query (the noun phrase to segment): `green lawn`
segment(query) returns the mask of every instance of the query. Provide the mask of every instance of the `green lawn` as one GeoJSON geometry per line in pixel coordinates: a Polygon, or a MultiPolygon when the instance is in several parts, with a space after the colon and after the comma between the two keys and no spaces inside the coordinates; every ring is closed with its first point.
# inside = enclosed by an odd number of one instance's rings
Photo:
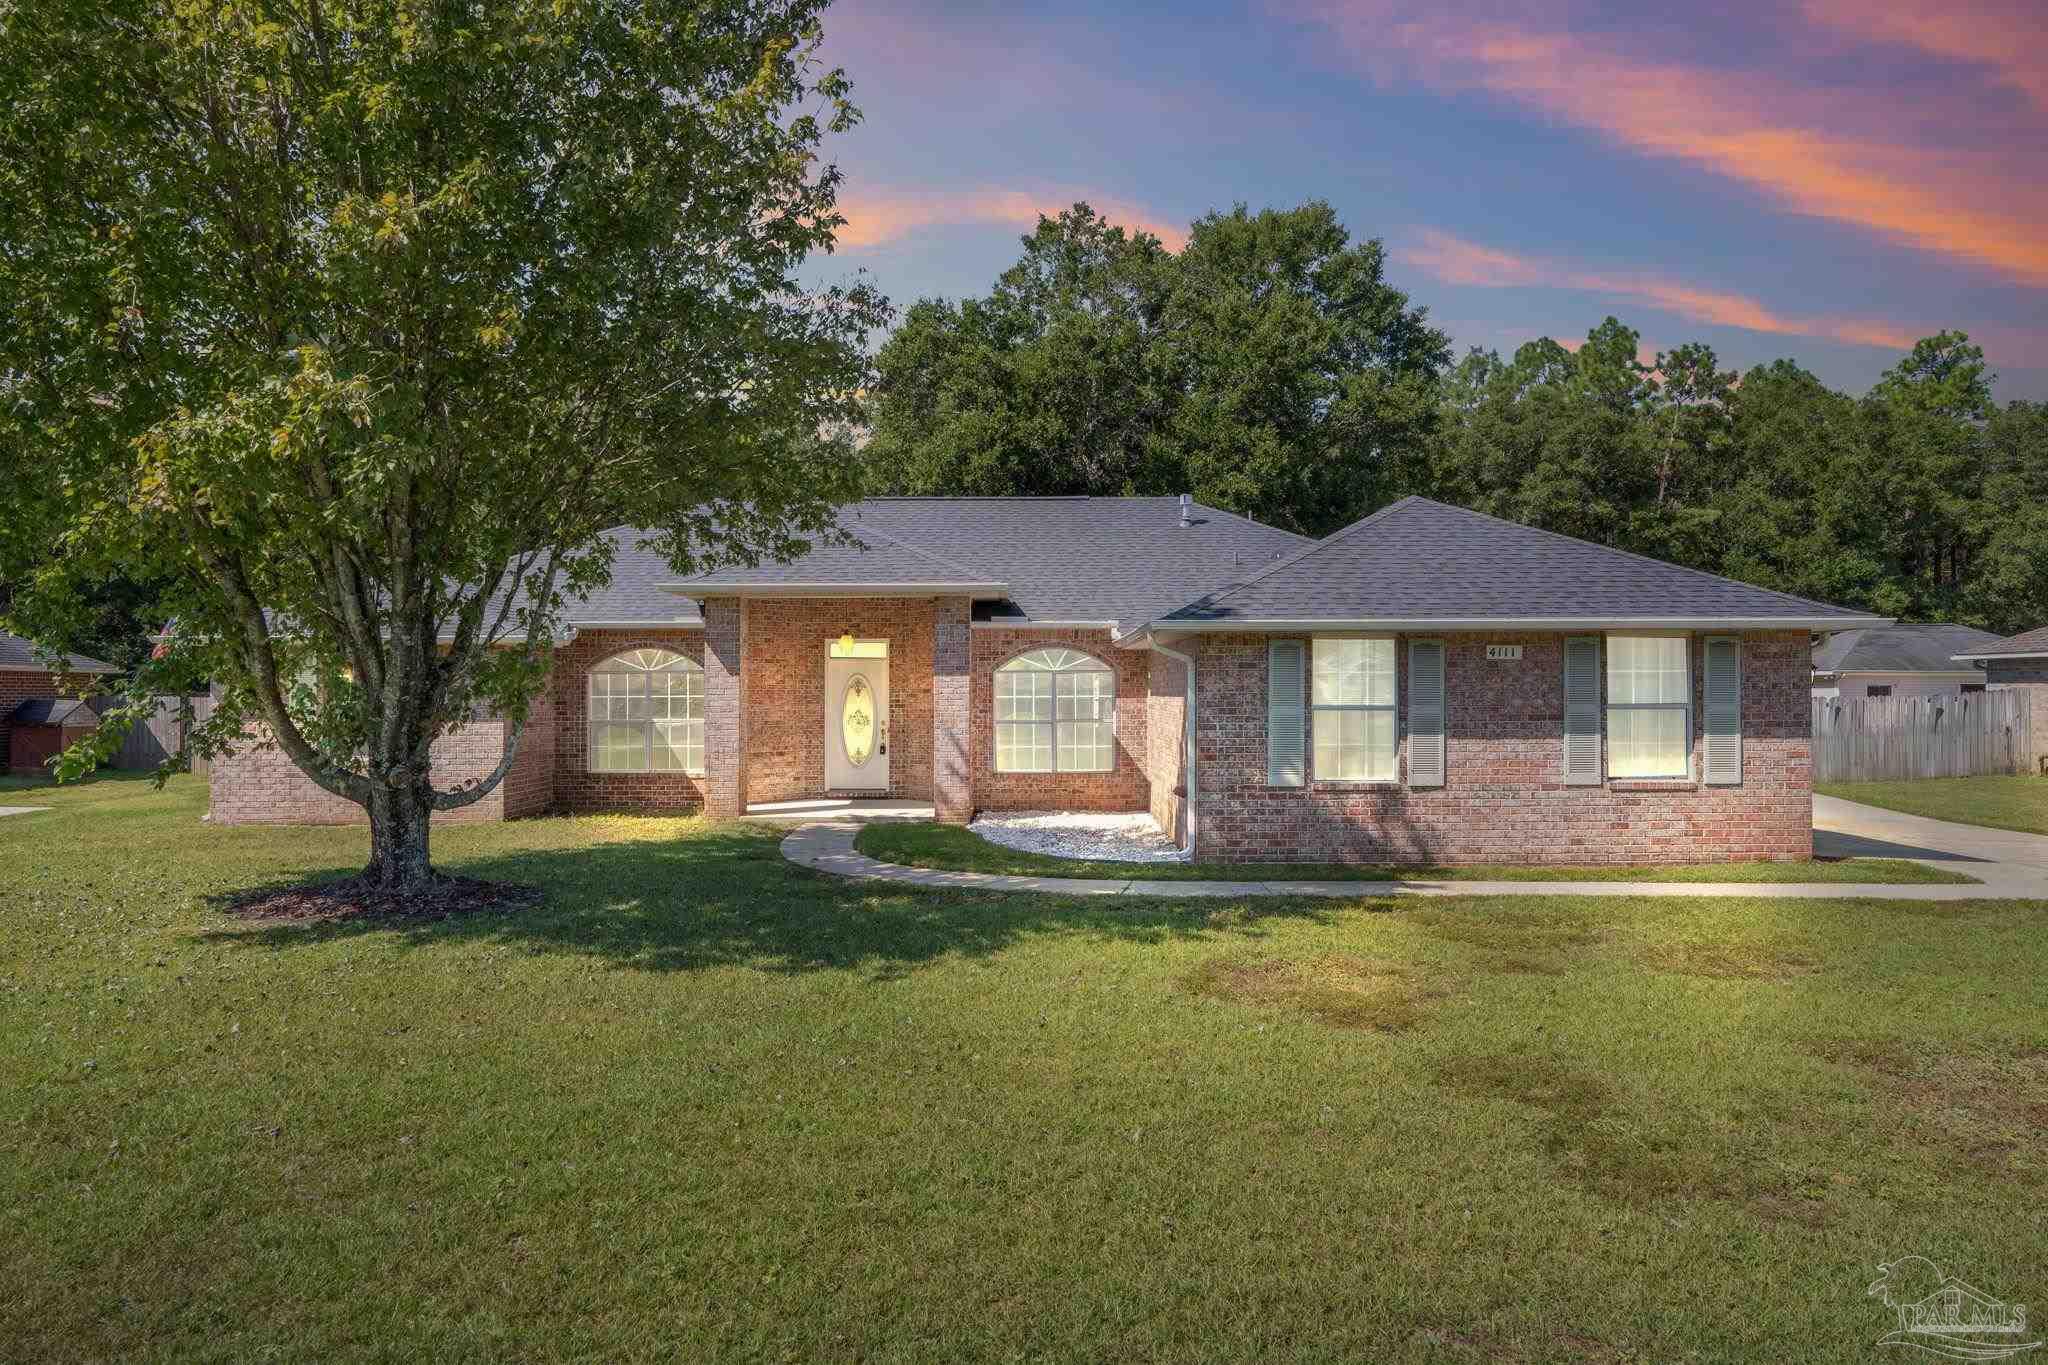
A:
{"type": "Polygon", "coordinates": [[[2037,776],[1980,776],[1976,777],[1877,782],[1819,783],[1815,788],[1821,794],[1929,818],[2048,835],[2048,780],[2037,776]]]}
{"type": "Polygon", "coordinates": [[[220,913],[215,896],[359,863],[359,829],[217,829],[200,823],[204,791],[187,777],[162,794],[121,779],[48,795],[52,812],[0,819],[1,1358],[329,1359],[1678,1361],[1867,1359],[1894,1315],[1864,1293],[1880,1261],[1919,1252],[1992,1295],[2042,1302],[2048,1103],[2048,904],[1654,899],[1105,900],[936,893],[808,874],[778,857],[779,831],[657,818],[558,819],[442,830],[436,848],[450,868],[544,886],[551,901],[525,914],[409,927],[247,927],[220,913]]]}
{"type": "Polygon", "coordinates": [[[1831,861],[1712,863],[1687,865],[1552,867],[1519,865],[1426,868],[1336,864],[1142,864],[1068,859],[1006,848],[991,843],[961,826],[888,822],[867,825],[856,838],[856,850],[879,860],[921,868],[1008,875],[1150,880],[1385,881],[1393,880],[1722,882],[1977,883],[1980,879],[1940,867],[1904,859],[1854,858],[1831,861]]]}

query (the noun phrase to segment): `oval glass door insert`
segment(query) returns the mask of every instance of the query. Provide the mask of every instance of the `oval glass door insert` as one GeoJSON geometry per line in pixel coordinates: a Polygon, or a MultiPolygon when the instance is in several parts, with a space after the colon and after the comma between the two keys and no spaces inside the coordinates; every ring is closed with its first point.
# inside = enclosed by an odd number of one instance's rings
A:
{"type": "Polygon", "coordinates": [[[864,766],[874,752],[876,724],[876,711],[873,693],[864,676],[856,674],[847,682],[842,701],[842,740],[847,760],[855,769],[864,766]]]}

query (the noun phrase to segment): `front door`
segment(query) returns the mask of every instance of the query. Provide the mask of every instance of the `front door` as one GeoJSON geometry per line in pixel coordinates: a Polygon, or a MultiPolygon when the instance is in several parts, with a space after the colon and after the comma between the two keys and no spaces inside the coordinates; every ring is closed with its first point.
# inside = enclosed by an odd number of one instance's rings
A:
{"type": "Polygon", "coordinates": [[[884,657],[828,658],[826,670],[825,725],[825,777],[828,790],[886,791],[889,785],[888,728],[888,658],[884,657]]]}

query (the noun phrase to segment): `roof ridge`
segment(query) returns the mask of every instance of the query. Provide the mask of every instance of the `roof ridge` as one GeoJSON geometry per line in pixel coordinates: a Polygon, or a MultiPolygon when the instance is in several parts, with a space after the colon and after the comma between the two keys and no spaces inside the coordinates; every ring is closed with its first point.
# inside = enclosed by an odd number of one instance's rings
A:
{"type": "Polygon", "coordinates": [[[1313,541],[1295,553],[1284,557],[1233,583],[1205,594],[1141,623],[1139,629],[1162,616],[1171,615],[1203,602],[1217,602],[1297,563],[1322,549],[1340,543],[1362,528],[1413,502],[1426,500],[1410,494],[1377,510],[1320,540],[1313,541]]]}
{"type": "Polygon", "coordinates": [[[985,572],[925,549],[878,528],[863,526],[862,530],[873,534],[913,554],[954,571],[971,576],[981,574],[985,572]]]}
{"type": "MultiPolygon", "coordinates": [[[[1201,502],[1197,499],[1192,505],[1205,511],[1230,518],[1245,525],[1286,536],[1294,540],[1307,542],[1308,546],[1317,543],[1314,538],[1284,528],[1260,521],[1240,513],[1201,502]]],[[[1162,497],[1174,495],[1156,495],[1162,497]]]]}

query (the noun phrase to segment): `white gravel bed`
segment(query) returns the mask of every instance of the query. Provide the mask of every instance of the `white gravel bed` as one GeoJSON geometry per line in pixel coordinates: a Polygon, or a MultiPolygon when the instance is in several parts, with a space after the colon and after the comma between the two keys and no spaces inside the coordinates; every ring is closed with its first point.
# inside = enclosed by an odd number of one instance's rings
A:
{"type": "Polygon", "coordinates": [[[1162,863],[1184,861],[1184,854],[1147,813],[1009,812],[982,814],[967,827],[989,842],[1018,850],[1081,860],[1162,863]]]}

